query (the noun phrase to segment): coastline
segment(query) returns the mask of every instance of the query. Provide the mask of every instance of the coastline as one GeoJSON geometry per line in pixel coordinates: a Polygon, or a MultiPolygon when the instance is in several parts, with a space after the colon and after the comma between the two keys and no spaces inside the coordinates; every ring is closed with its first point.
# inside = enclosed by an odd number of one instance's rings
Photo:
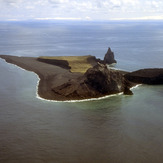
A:
{"type": "MultiPolygon", "coordinates": [[[[99,63],[93,55],[93,60],[89,60],[90,56],[84,56],[83,57],[88,57],[88,65],[92,65],[92,68],[88,68],[88,69],[85,73],[77,72],[71,72],[71,69],[63,68],[62,65],[57,65],[45,62],[39,61],[38,58],[30,57],[21,57],[4,55],[0,55],[0,58],[4,59],[7,63],[15,65],[21,69],[29,71],[34,73],[37,75],[38,81],[36,87],[36,97],[42,100],[54,102],[76,102],[93,101],[107,98],[123,94],[126,95],[131,95],[133,94],[131,90],[138,87],[139,85],[144,84],[162,83],[163,73],[163,69],[144,69],[133,72],[127,72],[119,70],[108,69],[106,65],[99,63]],[[154,72],[158,72],[156,76],[152,76],[156,73],[154,72]],[[148,76],[145,72],[149,72],[148,76]]],[[[87,63],[83,62],[83,58],[80,56],[81,60],[78,58],[81,67],[80,70],[82,69],[82,64],[87,64],[87,63]]],[[[68,62],[67,60],[60,60],[60,64],[65,64],[65,61],[68,62]]]]}
{"type": "MultiPolygon", "coordinates": [[[[122,92],[115,94],[107,95],[100,97],[96,98],[92,98],[80,100],[67,100],[63,101],[51,100],[46,99],[39,96],[38,92],[40,79],[39,76],[34,72],[30,71],[28,72],[30,72],[34,73],[37,77],[36,93],[36,98],[43,101],[58,103],[76,103],[83,102],[96,101],[100,100],[105,99],[116,96],[123,95],[123,92],[122,92]]],[[[137,84],[137,85],[130,88],[132,90],[137,88],[143,84],[137,84]]],[[[20,67],[14,64],[13,65],[20,69],[24,71],[28,71],[29,70],[27,70],[20,67]]],[[[9,63],[5,61],[7,64],[12,64],[10,63],[9,63]]]]}
{"type": "MultiPolygon", "coordinates": [[[[6,61],[4,61],[5,63],[10,64],[11,64],[24,71],[28,71],[34,73],[37,77],[36,93],[36,98],[40,100],[51,102],[62,103],[62,102],[65,103],[81,102],[94,101],[96,101],[108,98],[115,96],[118,96],[123,94],[123,92],[113,94],[109,95],[105,95],[100,97],[95,98],[91,98],[79,100],[61,100],[63,101],[59,100],[52,100],[44,98],[39,95],[39,84],[41,79],[40,78],[38,74],[33,71],[28,70],[17,65],[13,63],[10,63],[6,61]]],[[[134,89],[141,85],[142,84],[138,84],[138,85],[132,87],[131,89],[134,89]]]]}
{"type": "MultiPolygon", "coordinates": [[[[32,71],[27,70],[14,64],[6,62],[5,60],[4,62],[10,65],[12,64],[13,65],[19,69],[21,70],[30,72],[37,76],[36,92],[36,98],[43,101],[58,103],[70,103],[83,102],[92,101],[96,101],[109,98],[111,97],[118,96],[123,94],[123,92],[115,94],[103,96],[102,97],[94,98],[79,100],[67,100],[63,101],[51,100],[46,99],[39,96],[38,92],[40,79],[38,74],[32,71]]],[[[139,84],[131,88],[132,89],[136,88],[140,85],[142,84],[139,84]]]]}
{"type": "MultiPolygon", "coordinates": [[[[38,80],[36,88],[36,97],[39,99],[48,101],[59,102],[79,102],[97,100],[103,99],[111,96],[115,96],[123,93],[119,92],[107,94],[102,94],[100,93],[92,95],[89,95],[88,98],[84,97],[69,97],[67,98],[52,91],[50,90],[54,87],[59,86],[66,83],[66,84],[71,80],[77,79],[83,77],[83,74],[77,72],[73,73],[66,69],[53,65],[37,61],[37,58],[31,57],[20,57],[14,56],[0,55],[0,58],[4,59],[7,63],[12,64],[23,70],[29,71],[35,73],[37,76],[38,80]]],[[[93,60],[93,64],[96,64],[93,60]]]]}
{"type": "MultiPolygon", "coordinates": [[[[123,95],[123,92],[113,94],[101,96],[102,97],[92,98],[85,99],[79,100],[67,100],[63,101],[51,100],[46,99],[39,96],[38,92],[38,88],[40,79],[38,75],[35,73],[34,73],[37,77],[38,79],[36,87],[36,98],[43,101],[58,103],[76,103],[83,102],[96,101],[100,100],[105,99],[116,96],[123,95]]],[[[137,88],[143,84],[138,84],[130,88],[132,90],[137,88]]],[[[127,96],[126,94],[125,96],[127,96]]]]}
{"type": "Polygon", "coordinates": [[[10,64],[12,64],[24,70],[29,71],[35,73],[38,77],[39,78],[38,85],[38,93],[41,98],[45,99],[56,100],[60,101],[60,99],[65,100],[64,98],[50,91],[51,87],[52,87],[55,85],[57,86],[66,82],[71,78],[76,78],[82,75],[79,73],[72,73],[67,70],[54,65],[51,65],[37,61],[36,58],[30,57],[22,57],[1,55],[0,58],[5,59],[6,62],[10,64]]]}

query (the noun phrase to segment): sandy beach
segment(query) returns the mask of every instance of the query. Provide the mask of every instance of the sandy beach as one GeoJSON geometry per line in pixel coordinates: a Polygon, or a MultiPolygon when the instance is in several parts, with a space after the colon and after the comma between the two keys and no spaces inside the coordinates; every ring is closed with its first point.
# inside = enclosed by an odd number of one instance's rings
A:
{"type": "Polygon", "coordinates": [[[65,83],[69,80],[73,78],[74,79],[79,77],[83,74],[79,73],[72,73],[68,70],[60,67],[58,66],[53,65],[41,62],[38,61],[37,58],[31,57],[23,57],[11,56],[1,55],[0,57],[6,60],[6,62],[17,65],[18,66],[26,70],[34,72],[39,76],[40,80],[38,87],[38,93],[41,98],[53,100],[57,100],[64,101],[62,100],[67,100],[69,99],[65,99],[59,95],[54,93],[51,89],[54,86],[58,86],[65,83]]]}
{"type": "MultiPolygon", "coordinates": [[[[38,86],[38,94],[41,98],[51,100],[63,101],[68,100],[76,100],[85,98],[83,97],[66,97],[57,93],[55,93],[52,89],[59,86],[69,82],[71,79],[75,80],[83,76],[83,72],[82,65],[85,66],[84,72],[89,68],[96,64],[96,62],[92,57],[92,56],[67,57],[68,61],[76,59],[78,62],[78,69],[76,69],[80,72],[71,72],[71,70],[74,70],[77,65],[75,63],[74,66],[71,62],[71,67],[70,69],[66,68],[63,68],[63,62],[58,62],[64,60],[65,62],[66,57],[63,58],[57,57],[54,58],[58,60],[57,63],[60,63],[60,65],[49,64],[47,60],[42,62],[43,61],[39,61],[40,56],[39,59],[34,57],[23,57],[4,55],[0,55],[0,58],[4,59],[9,63],[16,65],[26,70],[31,71],[37,74],[40,78],[38,86]],[[88,59],[88,62],[86,62],[86,59],[88,59]]],[[[52,59],[51,57],[50,60],[52,59]]]]}

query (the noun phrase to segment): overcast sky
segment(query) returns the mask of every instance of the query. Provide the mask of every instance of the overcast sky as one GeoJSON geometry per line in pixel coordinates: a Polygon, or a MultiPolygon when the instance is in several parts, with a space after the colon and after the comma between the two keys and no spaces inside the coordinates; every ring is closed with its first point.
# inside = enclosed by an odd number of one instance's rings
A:
{"type": "Polygon", "coordinates": [[[163,0],[0,0],[0,20],[10,20],[41,19],[59,19],[94,20],[99,20],[122,19],[163,19],[163,0]]]}

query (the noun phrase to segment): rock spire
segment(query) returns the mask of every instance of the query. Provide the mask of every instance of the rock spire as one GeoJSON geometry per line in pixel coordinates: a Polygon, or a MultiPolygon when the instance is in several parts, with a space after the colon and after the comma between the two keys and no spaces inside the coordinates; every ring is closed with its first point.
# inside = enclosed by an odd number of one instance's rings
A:
{"type": "Polygon", "coordinates": [[[110,64],[117,63],[117,62],[114,58],[114,52],[112,52],[110,47],[109,47],[107,52],[104,57],[104,63],[106,64],[110,64]]]}

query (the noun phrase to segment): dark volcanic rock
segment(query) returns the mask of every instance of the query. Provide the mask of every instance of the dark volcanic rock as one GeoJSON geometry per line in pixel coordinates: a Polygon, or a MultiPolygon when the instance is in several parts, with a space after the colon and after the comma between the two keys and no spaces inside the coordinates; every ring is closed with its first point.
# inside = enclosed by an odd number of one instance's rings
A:
{"type": "Polygon", "coordinates": [[[114,58],[114,53],[112,52],[110,47],[109,47],[107,52],[104,57],[104,63],[107,64],[117,63],[117,62],[114,58]]]}
{"type": "Polygon", "coordinates": [[[124,95],[133,95],[133,92],[128,88],[130,87],[125,87],[124,90],[124,95]]]}
{"type": "Polygon", "coordinates": [[[43,62],[49,64],[55,65],[60,67],[63,68],[67,69],[71,69],[71,67],[69,65],[68,61],[64,60],[51,59],[37,58],[38,61],[43,62]]]}
{"type": "Polygon", "coordinates": [[[155,68],[153,69],[143,69],[129,73],[125,74],[124,78],[125,77],[128,80],[135,83],[144,84],[156,85],[157,84],[163,84],[163,68],[155,68]]]}
{"type": "Polygon", "coordinates": [[[124,74],[128,72],[117,71],[119,70],[108,69],[106,65],[98,63],[95,57],[89,57],[88,62],[95,66],[87,70],[86,74],[78,73],[70,73],[68,65],[65,61],[57,63],[56,60],[49,61],[38,61],[38,59],[33,57],[20,57],[14,56],[0,55],[0,58],[4,59],[8,62],[14,64],[27,70],[35,72],[39,77],[40,79],[38,87],[38,93],[40,97],[51,100],[57,100],[61,101],[68,100],[79,100],[84,99],[101,97],[107,95],[118,93],[124,91],[125,94],[131,94],[129,89],[133,86],[131,82],[124,78],[124,74]]]}
{"type": "Polygon", "coordinates": [[[124,79],[123,74],[118,71],[110,69],[108,69],[106,65],[100,64],[98,64],[92,68],[88,69],[86,73],[81,77],[77,79],[73,80],[73,79],[66,83],[57,87],[55,87],[51,90],[58,94],[64,96],[68,98],[75,99],[82,99],[89,98],[100,97],[104,95],[107,95],[117,93],[124,91],[124,79]]]}
{"type": "Polygon", "coordinates": [[[132,87],[136,85],[136,84],[131,82],[128,80],[124,78],[124,92],[123,90],[124,95],[133,95],[133,92],[129,89],[132,87]]]}
{"type": "Polygon", "coordinates": [[[97,65],[92,68],[88,70],[85,74],[85,78],[86,78],[85,82],[93,88],[99,92],[103,94],[108,93],[117,93],[122,91],[123,89],[123,75],[117,71],[112,69],[108,69],[106,65],[100,64],[97,65]]]}

